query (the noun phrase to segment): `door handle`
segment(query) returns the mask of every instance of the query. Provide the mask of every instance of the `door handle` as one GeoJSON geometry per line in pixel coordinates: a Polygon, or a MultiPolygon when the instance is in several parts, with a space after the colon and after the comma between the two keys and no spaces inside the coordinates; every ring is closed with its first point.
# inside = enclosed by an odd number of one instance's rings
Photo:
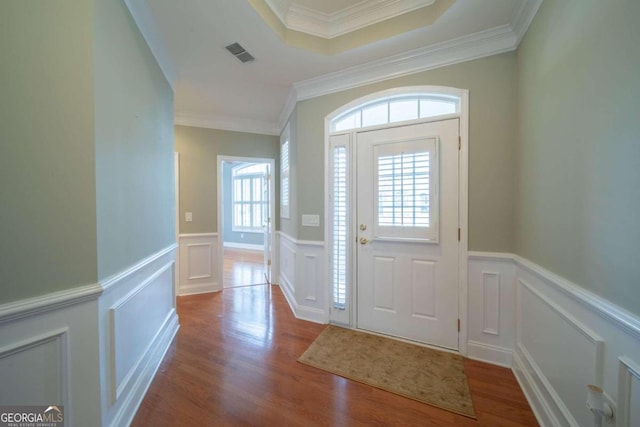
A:
{"type": "Polygon", "coordinates": [[[366,238],[365,237],[361,237],[360,240],[359,239],[361,245],[365,245],[371,242],[372,241],[370,241],[366,238]]]}

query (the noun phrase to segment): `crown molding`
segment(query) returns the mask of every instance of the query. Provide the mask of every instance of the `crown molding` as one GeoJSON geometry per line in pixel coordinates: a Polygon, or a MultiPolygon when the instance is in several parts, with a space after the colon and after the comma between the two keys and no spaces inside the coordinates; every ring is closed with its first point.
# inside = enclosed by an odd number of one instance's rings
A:
{"type": "MultiPolygon", "coordinates": [[[[331,39],[357,30],[416,10],[433,4],[436,0],[405,0],[401,2],[394,0],[369,0],[360,2],[354,5],[332,13],[325,13],[306,7],[291,2],[286,13],[274,11],[288,29],[302,32],[327,39],[331,39]]],[[[273,10],[274,6],[272,2],[267,2],[273,10]]]]}
{"type": "Polygon", "coordinates": [[[290,117],[294,110],[298,99],[296,91],[294,87],[292,87],[289,92],[287,100],[281,112],[278,123],[278,129],[280,129],[281,133],[284,129],[290,118],[290,117]]]}
{"type": "Polygon", "coordinates": [[[497,54],[510,51],[516,49],[517,36],[508,24],[449,41],[432,45],[364,64],[314,78],[294,83],[298,101],[404,76],[497,54]]]}
{"type": "Polygon", "coordinates": [[[206,115],[175,111],[174,116],[174,124],[178,125],[214,129],[241,132],[276,136],[280,135],[278,124],[270,122],[255,120],[246,118],[217,115],[206,115]]]}
{"type": "Polygon", "coordinates": [[[463,37],[396,55],[314,78],[294,83],[289,93],[289,97],[280,115],[279,128],[283,129],[297,102],[303,100],[379,82],[416,73],[485,57],[510,51],[516,50],[544,0],[529,0],[524,2],[521,8],[512,16],[511,23],[463,37]]]}
{"type": "Polygon", "coordinates": [[[170,86],[174,91],[174,84],[177,75],[175,66],[168,55],[154,21],[146,9],[140,5],[140,2],[135,0],[123,0],[144,39],[170,86]]]}
{"type": "Polygon", "coordinates": [[[286,26],[286,14],[291,4],[291,0],[264,0],[265,2],[282,23],[286,26]]]}
{"type": "Polygon", "coordinates": [[[544,0],[529,0],[522,3],[521,7],[511,19],[512,28],[517,37],[517,47],[521,41],[533,20],[543,1],[544,0]]]}

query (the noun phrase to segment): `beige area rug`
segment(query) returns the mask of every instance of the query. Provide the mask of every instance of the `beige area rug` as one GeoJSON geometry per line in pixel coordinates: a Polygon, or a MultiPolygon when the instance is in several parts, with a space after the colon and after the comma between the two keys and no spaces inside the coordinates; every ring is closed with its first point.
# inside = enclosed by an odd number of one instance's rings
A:
{"type": "Polygon", "coordinates": [[[468,385],[462,357],[455,354],[444,352],[374,335],[329,325],[317,338],[297,361],[363,383],[472,418],[476,418],[468,385]]]}

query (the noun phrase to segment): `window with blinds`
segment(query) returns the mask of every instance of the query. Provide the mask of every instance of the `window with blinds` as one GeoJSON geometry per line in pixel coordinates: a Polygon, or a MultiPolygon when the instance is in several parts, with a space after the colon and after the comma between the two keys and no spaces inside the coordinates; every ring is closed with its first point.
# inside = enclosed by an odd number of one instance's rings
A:
{"type": "Polygon", "coordinates": [[[252,164],[238,166],[232,169],[232,202],[233,206],[232,227],[233,231],[262,232],[263,220],[268,209],[268,200],[265,200],[263,190],[267,173],[267,164],[252,164]]]}
{"type": "Polygon", "coordinates": [[[438,171],[437,156],[437,137],[394,144],[382,144],[374,148],[375,168],[375,214],[376,238],[401,238],[420,239],[437,241],[437,205],[438,171]]]}
{"type": "Polygon", "coordinates": [[[379,156],[378,161],[378,226],[401,227],[430,227],[430,152],[418,152],[416,153],[404,153],[387,156],[379,156]]]}
{"type": "Polygon", "coordinates": [[[280,158],[280,199],[281,203],[280,210],[280,216],[287,219],[290,218],[290,138],[290,134],[288,123],[281,137],[280,158]]]}
{"type": "Polygon", "coordinates": [[[333,287],[333,307],[339,309],[345,309],[346,303],[347,269],[347,220],[348,216],[347,195],[347,158],[346,147],[342,146],[335,146],[332,151],[332,187],[331,191],[332,199],[332,249],[331,276],[333,287]]]}

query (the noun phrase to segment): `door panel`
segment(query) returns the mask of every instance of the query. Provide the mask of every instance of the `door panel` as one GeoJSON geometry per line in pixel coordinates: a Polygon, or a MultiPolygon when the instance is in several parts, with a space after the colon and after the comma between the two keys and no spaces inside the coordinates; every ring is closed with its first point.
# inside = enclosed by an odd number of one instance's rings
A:
{"type": "Polygon", "coordinates": [[[356,215],[358,227],[357,234],[357,324],[359,328],[454,349],[458,349],[458,140],[459,130],[458,118],[444,121],[360,132],[356,137],[357,175],[356,215]]]}
{"type": "Polygon", "coordinates": [[[411,294],[412,306],[411,316],[428,317],[435,318],[435,300],[436,296],[435,269],[436,263],[430,261],[420,260],[412,259],[411,278],[412,290],[411,294]]]}
{"type": "Polygon", "coordinates": [[[374,272],[374,305],[376,310],[385,310],[395,312],[394,294],[395,294],[394,288],[396,284],[394,281],[394,268],[395,258],[389,257],[380,257],[376,256],[373,260],[374,272]]]}

